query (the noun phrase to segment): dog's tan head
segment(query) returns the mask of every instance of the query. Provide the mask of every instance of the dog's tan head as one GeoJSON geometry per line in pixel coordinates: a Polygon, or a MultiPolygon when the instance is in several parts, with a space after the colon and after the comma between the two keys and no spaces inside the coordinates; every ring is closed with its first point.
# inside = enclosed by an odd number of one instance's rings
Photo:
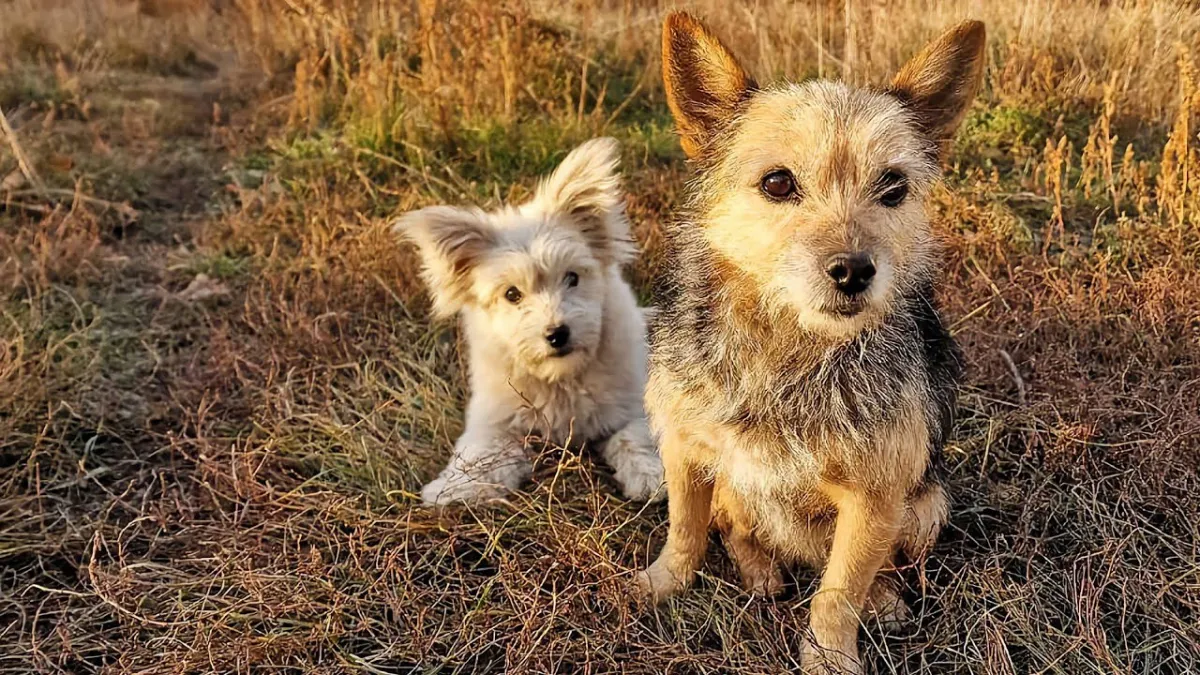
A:
{"type": "Polygon", "coordinates": [[[707,28],[685,13],[669,15],[663,31],[664,80],[669,104],[678,126],[684,151],[701,167],[696,198],[704,240],[733,269],[727,283],[747,283],[770,307],[792,310],[807,329],[846,337],[877,323],[906,290],[928,278],[936,253],[924,207],[925,197],[939,174],[939,160],[974,97],[983,73],[985,33],[982,23],[967,22],[950,29],[915,56],[884,89],[855,88],[839,82],[816,81],[759,88],[724,45],[707,28]]]}
{"type": "Polygon", "coordinates": [[[628,261],[636,251],[631,241],[617,174],[618,146],[612,138],[599,138],[580,145],[540,185],[530,202],[489,213],[474,209],[438,205],[403,215],[395,224],[396,229],[416,242],[422,262],[422,276],[432,292],[434,313],[445,318],[462,311],[470,340],[484,340],[506,351],[512,363],[545,380],[557,380],[579,370],[598,351],[604,304],[612,268],[628,261]]]}

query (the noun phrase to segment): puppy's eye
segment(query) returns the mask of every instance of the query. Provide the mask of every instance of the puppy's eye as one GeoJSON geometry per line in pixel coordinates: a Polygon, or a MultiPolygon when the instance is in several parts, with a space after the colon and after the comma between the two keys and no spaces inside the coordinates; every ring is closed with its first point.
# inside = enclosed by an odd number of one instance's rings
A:
{"type": "Polygon", "coordinates": [[[793,176],[789,171],[780,169],[770,172],[763,177],[760,184],[761,191],[770,199],[774,201],[784,201],[793,198],[799,193],[793,176]]]}
{"type": "Polygon", "coordinates": [[[565,275],[564,280],[568,287],[576,287],[579,282],[579,277],[577,273],[573,272],[569,272],[565,275]]]}
{"type": "Polygon", "coordinates": [[[523,295],[519,289],[515,287],[509,287],[506,291],[504,296],[507,301],[515,305],[522,301],[523,295]]]}
{"type": "Polygon", "coordinates": [[[880,193],[879,201],[884,207],[895,208],[902,204],[908,195],[909,189],[907,178],[901,173],[894,171],[888,171],[881,178],[879,182],[880,193]]]}

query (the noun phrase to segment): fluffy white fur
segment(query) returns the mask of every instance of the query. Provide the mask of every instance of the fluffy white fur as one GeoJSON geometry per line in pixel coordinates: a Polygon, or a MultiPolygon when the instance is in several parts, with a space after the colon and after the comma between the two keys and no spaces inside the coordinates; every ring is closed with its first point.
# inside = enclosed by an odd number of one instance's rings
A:
{"type": "Polygon", "coordinates": [[[663,498],[661,462],[644,417],[642,399],[647,367],[645,321],[632,291],[621,275],[621,267],[637,253],[627,225],[617,172],[618,146],[612,138],[599,138],[583,144],[570,153],[527,203],[493,212],[446,206],[430,207],[403,215],[394,227],[416,243],[422,260],[422,276],[432,292],[434,313],[445,318],[459,313],[469,352],[470,397],[465,428],[445,469],[421,491],[426,504],[442,504],[493,498],[519,486],[532,472],[522,439],[534,432],[559,445],[595,441],[627,498],[642,500],[663,498]],[[555,348],[547,338],[554,328],[568,327],[570,341],[555,348]]]}

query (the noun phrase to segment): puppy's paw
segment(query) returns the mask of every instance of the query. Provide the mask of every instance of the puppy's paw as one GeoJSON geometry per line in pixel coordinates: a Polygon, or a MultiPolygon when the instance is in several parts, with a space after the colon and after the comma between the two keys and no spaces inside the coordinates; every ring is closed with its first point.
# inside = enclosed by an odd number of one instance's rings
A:
{"type": "Polygon", "coordinates": [[[625,497],[634,501],[658,502],[666,498],[666,492],[661,461],[657,453],[647,452],[645,453],[629,453],[619,467],[615,469],[614,478],[618,482],[625,497]]]}
{"type": "Polygon", "coordinates": [[[502,487],[496,484],[472,479],[464,474],[458,473],[450,473],[441,475],[423,487],[421,493],[422,499],[425,504],[431,506],[441,506],[457,503],[470,503],[486,501],[503,498],[506,492],[502,487]]]}
{"type": "Polygon", "coordinates": [[[864,618],[873,620],[885,631],[896,631],[902,628],[911,621],[912,617],[910,608],[890,582],[880,579],[876,579],[871,588],[864,609],[864,618]]]}
{"type": "Polygon", "coordinates": [[[636,420],[609,439],[604,452],[605,458],[614,470],[614,478],[620,485],[623,494],[630,500],[656,502],[666,498],[662,463],[644,420],[636,420]]]}
{"type": "Polygon", "coordinates": [[[682,573],[674,572],[659,560],[644,570],[638,573],[635,580],[637,597],[641,600],[658,604],[675,595],[689,586],[694,572],[682,573]]]}

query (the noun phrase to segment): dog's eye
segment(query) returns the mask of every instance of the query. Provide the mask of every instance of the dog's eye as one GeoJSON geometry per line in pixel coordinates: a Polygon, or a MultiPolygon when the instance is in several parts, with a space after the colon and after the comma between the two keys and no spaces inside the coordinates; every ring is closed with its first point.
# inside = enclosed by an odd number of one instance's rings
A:
{"type": "Polygon", "coordinates": [[[760,189],[769,199],[776,201],[784,201],[795,197],[798,193],[797,187],[794,178],[788,170],[775,170],[765,175],[761,180],[760,189]]]}
{"type": "Polygon", "coordinates": [[[568,287],[576,287],[579,282],[579,277],[577,273],[573,272],[567,272],[564,279],[568,287]]]}
{"type": "Polygon", "coordinates": [[[506,290],[504,298],[512,304],[517,304],[523,299],[523,295],[519,289],[515,287],[510,287],[506,290]]]}
{"type": "Polygon", "coordinates": [[[888,171],[881,178],[879,182],[880,194],[879,201],[884,207],[894,208],[902,204],[908,195],[909,189],[907,178],[901,173],[894,171],[888,171]]]}

